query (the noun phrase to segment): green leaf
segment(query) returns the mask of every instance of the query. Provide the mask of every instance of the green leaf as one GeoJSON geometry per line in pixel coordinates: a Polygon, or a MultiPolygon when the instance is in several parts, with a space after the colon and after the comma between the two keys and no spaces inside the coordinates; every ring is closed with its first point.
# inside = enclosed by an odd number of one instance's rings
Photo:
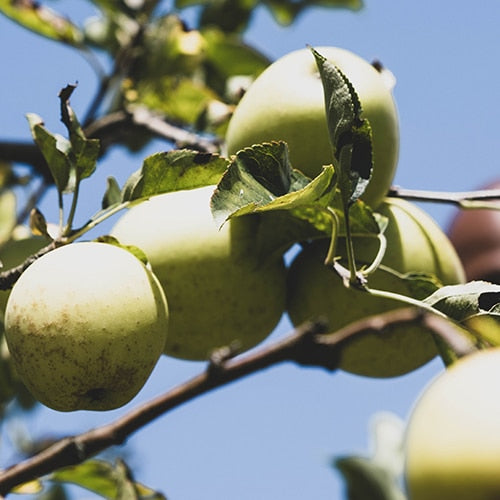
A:
{"type": "Polygon", "coordinates": [[[5,190],[0,192],[0,245],[8,241],[17,222],[16,206],[17,206],[15,193],[11,190],[5,190]]]}
{"type": "Polygon", "coordinates": [[[226,78],[230,76],[241,75],[257,76],[272,62],[265,56],[252,47],[244,43],[239,36],[232,35],[212,27],[203,31],[202,33],[207,43],[206,50],[206,58],[217,71],[226,78]]]}
{"type": "Polygon", "coordinates": [[[498,285],[483,281],[474,281],[465,284],[444,286],[434,293],[425,299],[425,302],[446,314],[457,321],[462,322],[479,314],[488,314],[496,318],[500,321],[500,285],[498,285]]]}
{"type": "Polygon", "coordinates": [[[0,12],[9,18],[26,28],[42,36],[74,46],[78,46],[82,43],[83,35],[79,29],[64,16],[32,0],[0,0],[0,12]]]}
{"type": "Polygon", "coordinates": [[[194,188],[217,184],[227,168],[229,161],[215,154],[186,150],[173,150],[154,154],[145,159],[141,169],[132,174],[126,182],[122,191],[122,201],[131,201],[149,197],[155,195],[168,192],[194,188]]]}
{"type": "Polygon", "coordinates": [[[346,8],[352,10],[359,10],[362,6],[362,2],[359,0],[325,0],[293,2],[289,0],[265,0],[265,4],[267,5],[276,21],[282,25],[289,25],[293,23],[298,15],[309,6],[317,5],[324,7],[346,8]]]}
{"type": "Polygon", "coordinates": [[[341,472],[347,485],[347,496],[348,500],[405,500],[405,496],[391,474],[374,461],[364,457],[352,456],[335,459],[334,466],[341,472]]]}
{"type": "Polygon", "coordinates": [[[68,131],[71,146],[70,155],[77,176],[79,180],[89,177],[95,171],[99,154],[100,144],[98,139],[87,139],[74,112],[69,103],[69,99],[76,86],[74,85],[68,85],[59,92],[61,111],[61,119],[68,131]]]}
{"type": "Polygon", "coordinates": [[[359,10],[363,5],[361,0],[257,0],[176,0],[175,4],[177,8],[184,8],[196,5],[202,5],[201,24],[207,26],[216,25],[224,31],[229,32],[243,31],[251,20],[252,12],[256,7],[263,5],[267,7],[271,12],[277,23],[284,25],[288,25],[292,23],[302,11],[314,6],[341,8],[346,8],[352,10],[359,10]]]}
{"type": "Polygon", "coordinates": [[[372,153],[371,129],[367,120],[361,117],[362,110],[360,102],[354,88],[345,75],[334,65],[315,50],[311,49],[317,63],[324,89],[327,121],[335,164],[339,171],[339,185],[343,200],[349,205],[362,195],[368,184],[371,176],[373,160],[372,153]]]}
{"type": "Polygon", "coordinates": [[[122,199],[121,190],[116,179],[111,176],[107,178],[107,185],[105,193],[103,197],[101,206],[104,211],[106,209],[115,204],[121,203],[122,199]]]}
{"type": "Polygon", "coordinates": [[[165,114],[168,118],[188,124],[195,124],[199,117],[204,111],[210,102],[218,99],[218,95],[201,82],[185,77],[179,77],[167,75],[153,80],[140,80],[137,84],[134,104],[142,104],[150,109],[165,114]]]}
{"type": "MultiPolygon", "coordinates": [[[[259,246],[263,252],[282,251],[294,243],[314,238],[333,236],[345,234],[345,223],[342,203],[336,189],[338,177],[333,166],[325,166],[322,172],[312,181],[297,170],[292,169],[288,157],[288,146],[281,141],[255,145],[239,151],[234,158],[219,183],[211,201],[211,208],[216,223],[222,225],[228,218],[252,214],[261,214],[261,224],[256,238],[262,240],[259,246]]],[[[370,208],[359,200],[350,207],[351,227],[354,233],[363,234],[369,233],[378,234],[383,217],[373,213],[370,208]]]]}
{"type": "Polygon", "coordinates": [[[110,500],[153,499],[165,499],[163,495],[154,491],[135,482],[131,477],[130,471],[124,462],[120,460],[113,464],[100,460],[89,460],[78,465],[67,467],[57,470],[47,478],[53,482],[62,483],[71,483],[94,492],[103,497],[110,500]]]}
{"type": "Polygon", "coordinates": [[[145,265],[147,265],[149,261],[146,255],[143,250],[138,247],[134,245],[125,245],[120,243],[116,237],[109,235],[102,235],[97,237],[94,241],[108,244],[119,247],[128,251],[132,254],[138,259],[145,265]]]}
{"type": "Polygon", "coordinates": [[[70,144],[66,139],[58,135],[54,135],[44,128],[42,119],[37,114],[28,114],[27,117],[33,138],[45,159],[50,170],[56,186],[59,192],[64,192],[68,189],[71,170],[71,163],[69,158],[70,144]]]}
{"type": "Polygon", "coordinates": [[[313,182],[298,171],[292,169],[288,156],[288,146],[282,141],[251,146],[239,151],[223,176],[212,199],[212,212],[217,223],[221,224],[232,215],[240,215],[262,210],[288,209],[295,208],[305,203],[312,205],[320,199],[328,188],[333,197],[336,179],[333,168],[324,169],[325,175],[320,174],[313,182]],[[305,196],[300,202],[299,195],[288,197],[284,195],[298,191],[306,187],[305,196]]]}

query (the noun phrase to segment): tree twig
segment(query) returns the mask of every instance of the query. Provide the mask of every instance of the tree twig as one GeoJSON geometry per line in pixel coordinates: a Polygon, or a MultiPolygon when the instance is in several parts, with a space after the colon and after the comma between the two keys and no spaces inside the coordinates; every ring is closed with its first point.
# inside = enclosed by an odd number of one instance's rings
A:
{"type": "Polygon", "coordinates": [[[394,311],[362,320],[334,333],[327,333],[327,325],[321,321],[307,323],[295,329],[292,333],[273,343],[238,357],[220,361],[215,370],[212,365],[202,373],[162,395],[136,408],[113,422],[72,437],[62,439],[36,455],[7,469],[0,473],[0,495],[4,495],[20,484],[48,474],[64,466],[73,465],[80,463],[109,447],[121,444],[135,432],[165,413],[214,389],[276,364],[288,361],[304,366],[325,368],[330,371],[336,370],[339,364],[341,348],[356,335],[369,332],[376,332],[381,334],[388,325],[403,324],[419,322],[432,330],[447,342],[455,343],[459,355],[463,355],[474,350],[474,346],[466,341],[458,339],[460,334],[452,329],[446,320],[415,308],[394,311]]]}
{"type": "Polygon", "coordinates": [[[484,189],[472,191],[454,192],[447,192],[423,190],[407,189],[397,186],[393,186],[388,193],[388,197],[398,197],[418,201],[444,203],[451,203],[457,205],[462,208],[493,208],[500,207],[500,189],[484,189]]]}

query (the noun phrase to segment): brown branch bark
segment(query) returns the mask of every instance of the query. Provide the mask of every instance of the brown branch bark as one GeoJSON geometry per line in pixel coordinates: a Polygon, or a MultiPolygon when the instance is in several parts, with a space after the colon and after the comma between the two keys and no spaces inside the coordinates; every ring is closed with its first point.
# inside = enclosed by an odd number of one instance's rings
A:
{"type": "Polygon", "coordinates": [[[412,308],[397,310],[360,321],[334,333],[327,333],[327,325],[321,321],[306,323],[276,342],[238,357],[210,363],[206,371],[160,396],[134,409],[116,421],[73,437],[64,438],[36,455],[7,469],[0,473],[0,495],[5,495],[15,487],[23,483],[48,474],[64,466],[73,465],[80,463],[109,447],[121,444],[133,433],[163,414],[214,389],[276,364],[288,361],[304,366],[320,367],[333,372],[338,368],[341,348],[356,335],[368,332],[377,332],[381,334],[388,325],[413,323],[418,322],[432,330],[445,342],[455,348],[458,357],[474,350],[474,346],[467,341],[443,318],[421,310],[412,308]]]}

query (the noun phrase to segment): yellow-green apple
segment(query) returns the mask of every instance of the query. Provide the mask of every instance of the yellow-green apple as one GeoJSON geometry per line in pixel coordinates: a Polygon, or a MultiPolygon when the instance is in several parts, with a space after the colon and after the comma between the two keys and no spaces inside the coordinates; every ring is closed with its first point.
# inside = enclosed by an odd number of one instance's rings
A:
{"type": "MultiPolygon", "coordinates": [[[[429,215],[412,203],[394,198],[388,198],[377,210],[389,219],[386,231],[387,247],[382,263],[385,268],[381,267],[368,276],[368,286],[373,289],[385,290],[411,296],[407,281],[401,279],[398,275],[412,272],[432,274],[444,284],[456,284],[464,281],[463,269],[453,247],[444,233],[429,215]]],[[[402,302],[387,298],[376,297],[352,287],[345,287],[339,276],[330,268],[324,265],[328,242],[321,239],[308,245],[297,255],[289,269],[287,309],[293,323],[298,324],[313,317],[324,316],[328,319],[330,328],[334,331],[356,320],[406,306],[402,302]]],[[[404,374],[424,364],[438,353],[432,336],[422,327],[406,326],[389,329],[382,334],[369,334],[356,336],[342,350],[340,367],[346,371],[371,377],[388,377],[404,374]]],[[[358,268],[373,261],[378,249],[378,240],[374,238],[355,236],[353,240],[355,256],[358,268]]],[[[340,257],[346,258],[345,240],[339,237],[338,252],[340,257]]]]}
{"type": "Polygon", "coordinates": [[[417,402],[410,416],[405,441],[405,478],[410,500],[492,500],[500,497],[500,475],[497,470],[500,459],[500,399],[497,395],[500,375],[500,348],[491,348],[467,356],[454,363],[443,373],[437,376],[425,390],[417,402]]]}
{"type": "Polygon", "coordinates": [[[39,258],[23,273],[12,289],[5,312],[5,331],[7,343],[17,372],[34,397],[47,406],[59,411],[88,410],[108,410],[122,406],[132,399],[144,385],[163,350],[167,333],[168,311],[164,292],[154,274],[138,259],[128,251],[120,247],[98,242],[80,242],[61,247],[39,258]]]}
{"type": "Polygon", "coordinates": [[[286,291],[286,272],[282,257],[259,260],[255,236],[258,228],[259,219],[252,216],[231,220],[219,229],[212,218],[209,202],[215,186],[162,194],[134,206],[121,217],[110,233],[123,244],[133,244],[144,251],[168,298],[170,314],[169,332],[165,353],[182,359],[206,360],[214,349],[237,342],[241,349],[247,349],[257,344],[271,333],[284,311],[286,291]]]}
{"type": "MultiPolygon", "coordinates": [[[[272,64],[253,82],[237,106],[229,123],[226,136],[227,153],[231,155],[243,148],[258,143],[280,140],[287,142],[292,166],[311,178],[320,173],[322,166],[333,163],[332,149],[328,137],[323,88],[316,63],[312,53],[308,48],[289,53],[272,64]]],[[[372,130],[374,168],[371,181],[362,197],[364,201],[374,208],[379,205],[391,185],[397,164],[399,145],[399,128],[397,112],[391,89],[383,75],[370,63],[350,51],[335,47],[318,47],[317,51],[342,71],[354,86],[363,108],[363,116],[369,120],[372,130]]]]}

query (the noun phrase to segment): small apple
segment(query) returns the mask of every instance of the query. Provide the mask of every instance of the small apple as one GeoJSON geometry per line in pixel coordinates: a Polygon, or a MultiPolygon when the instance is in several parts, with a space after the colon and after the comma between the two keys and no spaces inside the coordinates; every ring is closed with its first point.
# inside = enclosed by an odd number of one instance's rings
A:
{"type": "MultiPolygon", "coordinates": [[[[227,154],[234,154],[239,150],[257,143],[268,142],[272,140],[284,140],[288,145],[292,166],[312,178],[320,173],[322,166],[333,163],[333,157],[328,135],[323,88],[314,56],[308,48],[289,53],[272,64],[254,81],[237,106],[229,123],[226,136],[227,154]]],[[[372,130],[374,166],[371,181],[362,197],[364,201],[374,208],[379,205],[390,187],[397,165],[399,145],[399,129],[397,112],[390,87],[381,73],[372,65],[354,53],[337,47],[318,47],[317,51],[340,69],[355,87],[363,109],[363,116],[369,120],[372,130]]]]}
{"type": "Polygon", "coordinates": [[[282,258],[256,259],[257,248],[255,237],[260,218],[250,216],[229,221],[219,230],[212,217],[209,202],[215,186],[158,195],[133,207],[121,217],[110,233],[123,244],[133,244],[144,251],[168,298],[170,311],[169,334],[166,345],[166,354],[184,359],[203,360],[209,357],[213,349],[237,342],[242,350],[253,347],[271,333],[284,312],[286,291],[286,272],[282,258]]]}
{"type": "MultiPolygon", "coordinates": [[[[324,265],[328,245],[328,241],[320,240],[307,245],[296,257],[290,267],[288,279],[288,314],[295,325],[312,318],[322,316],[327,317],[330,329],[334,331],[350,323],[368,316],[404,307],[404,302],[372,296],[365,292],[344,286],[341,280],[333,270],[324,265]]],[[[421,272],[433,274],[444,284],[456,284],[464,281],[463,269],[453,248],[446,236],[430,217],[415,205],[400,199],[387,198],[377,211],[389,218],[386,232],[387,248],[382,264],[400,273],[421,272]]],[[[395,327],[380,335],[370,334],[355,337],[343,348],[340,365],[343,370],[356,374],[374,377],[389,377],[404,374],[417,368],[437,355],[437,350],[431,335],[420,326],[395,327]]],[[[380,268],[368,277],[368,285],[373,289],[386,290],[405,295],[410,295],[406,282],[387,270],[380,268]]],[[[358,236],[353,239],[354,251],[358,267],[372,263],[378,248],[378,239],[358,236]]],[[[344,238],[339,238],[338,253],[345,260],[346,254],[344,238]]]]}
{"type": "Polygon", "coordinates": [[[491,500],[500,498],[500,475],[498,469],[500,458],[500,399],[498,395],[498,381],[500,377],[500,348],[491,348],[461,358],[435,379],[419,398],[410,416],[405,441],[405,478],[410,500],[491,500]]]}
{"type": "Polygon", "coordinates": [[[82,242],[61,247],[39,258],[24,272],[14,286],[8,300],[5,315],[5,331],[7,343],[17,372],[34,397],[50,408],[61,411],[88,410],[108,410],[122,406],[132,399],[142,387],[153,369],[165,345],[168,317],[167,303],[162,289],[153,273],[131,253],[117,246],[94,242],[82,242]]]}

